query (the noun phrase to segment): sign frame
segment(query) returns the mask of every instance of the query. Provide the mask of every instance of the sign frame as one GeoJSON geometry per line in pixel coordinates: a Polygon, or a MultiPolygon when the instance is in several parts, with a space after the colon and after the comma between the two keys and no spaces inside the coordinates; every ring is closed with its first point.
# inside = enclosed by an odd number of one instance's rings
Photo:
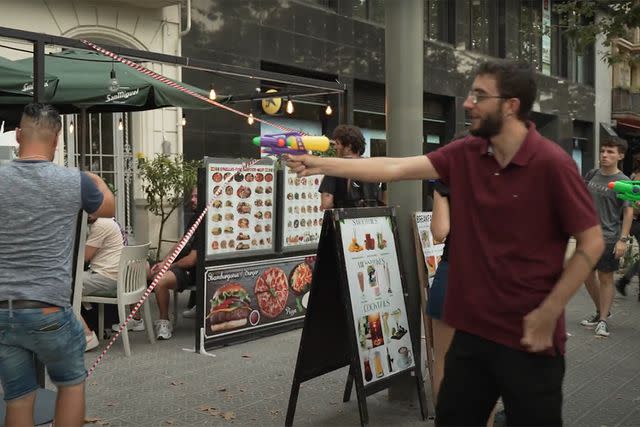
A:
{"type": "MultiPolygon", "coordinates": [[[[366,397],[388,388],[392,385],[411,376],[415,378],[422,419],[426,420],[428,411],[419,357],[420,353],[415,339],[408,339],[415,360],[412,366],[401,369],[395,374],[364,384],[358,337],[356,330],[344,251],[346,247],[343,242],[339,220],[350,219],[389,217],[402,292],[402,300],[408,319],[419,314],[406,311],[411,305],[407,304],[407,295],[406,277],[400,259],[395,207],[373,207],[364,208],[327,210],[325,213],[311,287],[311,292],[300,343],[285,424],[292,426],[301,383],[346,366],[350,367],[343,396],[343,402],[347,402],[355,385],[361,424],[365,426],[369,422],[366,401],[366,397]],[[326,333],[332,333],[331,339],[326,340],[326,333]],[[326,317],[321,311],[331,309],[326,317]],[[324,351],[321,356],[317,355],[320,350],[324,351]]],[[[411,322],[407,323],[407,336],[411,337],[411,322]]]]}

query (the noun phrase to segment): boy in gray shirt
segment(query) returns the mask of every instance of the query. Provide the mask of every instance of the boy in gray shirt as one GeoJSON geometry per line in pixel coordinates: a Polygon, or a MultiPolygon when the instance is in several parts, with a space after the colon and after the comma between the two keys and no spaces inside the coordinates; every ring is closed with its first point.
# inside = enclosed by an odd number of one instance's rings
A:
{"type": "Polygon", "coordinates": [[[593,198],[599,216],[605,243],[605,250],[593,271],[585,282],[586,287],[596,307],[596,313],[587,317],[580,322],[582,326],[595,326],[595,335],[606,337],[610,335],[607,320],[609,316],[614,294],[613,282],[614,272],[619,268],[619,258],[623,256],[629,245],[629,233],[633,216],[633,210],[628,202],[617,198],[615,192],[607,187],[609,182],[630,179],[618,169],[618,162],[624,158],[628,145],[624,139],[617,137],[609,137],[602,141],[600,151],[600,167],[589,172],[585,177],[588,188],[593,198]]]}

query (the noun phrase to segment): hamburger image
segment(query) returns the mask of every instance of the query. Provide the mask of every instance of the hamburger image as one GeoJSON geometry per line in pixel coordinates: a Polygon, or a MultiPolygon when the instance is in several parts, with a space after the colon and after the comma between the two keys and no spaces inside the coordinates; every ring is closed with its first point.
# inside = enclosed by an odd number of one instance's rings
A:
{"type": "Polygon", "coordinates": [[[247,319],[251,311],[249,304],[250,299],[247,292],[244,287],[237,283],[231,283],[222,286],[216,290],[210,302],[210,310],[207,318],[212,332],[219,332],[233,329],[241,327],[247,324],[247,319]]]}

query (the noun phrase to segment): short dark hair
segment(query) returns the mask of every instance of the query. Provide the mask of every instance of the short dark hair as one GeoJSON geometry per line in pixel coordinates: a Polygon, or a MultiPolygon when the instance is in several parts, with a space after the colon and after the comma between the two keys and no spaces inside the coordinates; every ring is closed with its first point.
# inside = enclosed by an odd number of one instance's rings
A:
{"type": "Polygon", "coordinates": [[[333,132],[333,140],[339,140],[342,145],[348,147],[354,153],[363,154],[365,150],[365,140],[361,130],[356,126],[343,124],[336,127],[333,132]]]}
{"type": "Polygon", "coordinates": [[[620,137],[616,136],[608,136],[602,140],[601,145],[603,147],[617,147],[620,154],[625,154],[628,148],[628,144],[626,140],[620,137]]]}
{"type": "Polygon", "coordinates": [[[495,60],[482,63],[478,68],[476,72],[476,76],[485,75],[490,75],[495,77],[500,96],[508,98],[516,98],[520,100],[520,108],[517,114],[518,119],[523,120],[527,119],[531,110],[537,94],[537,85],[535,79],[535,74],[533,68],[527,63],[504,60],[495,60]]]}
{"type": "Polygon", "coordinates": [[[59,133],[62,127],[61,117],[57,110],[53,107],[51,105],[39,103],[29,103],[24,108],[22,117],[23,119],[27,118],[32,121],[35,126],[39,128],[46,129],[52,132],[56,135],[59,133]]]}

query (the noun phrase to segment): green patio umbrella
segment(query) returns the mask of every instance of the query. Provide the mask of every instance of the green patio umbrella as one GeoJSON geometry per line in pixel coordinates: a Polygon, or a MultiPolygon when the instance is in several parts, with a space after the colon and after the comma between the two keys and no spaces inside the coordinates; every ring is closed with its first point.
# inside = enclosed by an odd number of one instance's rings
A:
{"type": "MultiPolygon", "coordinates": [[[[96,52],[66,50],[59,53],[45,55],[45,71],[58,77],[58,82],[52,97],[47,97],[45,101],[55,105],[61,113],[75,113],[85,110],[90,113],[97,112],[120,112],[141,111],[173,106],[191,109],[210,109],[212,105],[156,80],[121,63],[110,59],[96,52]],[[113,84],[113,79],[117,80],[117,84],[113,84]]],[[[206,96],[208,92],[180,82],[184,87],[206,96]]],[[[32,58],[15,61],[19,66],[32,66],[32,58]]],[[[4,103],[0,95],[0,104],[4,103]]]]}
{"type": "MultiPolygon", "coordinates": [[[[0,97],[4,98],[2,102],[3,104],[16,102],[16,104],[29,103],[33,95],[33,66],[25,63],[20,63],[9,60],[0,56],[0,97]]],[[[44,81],[45,89],[44,95],[46,99],[50,99],[55,92],[58,82],[57,78],[48,73],[45,73],[44,81]]]]}

